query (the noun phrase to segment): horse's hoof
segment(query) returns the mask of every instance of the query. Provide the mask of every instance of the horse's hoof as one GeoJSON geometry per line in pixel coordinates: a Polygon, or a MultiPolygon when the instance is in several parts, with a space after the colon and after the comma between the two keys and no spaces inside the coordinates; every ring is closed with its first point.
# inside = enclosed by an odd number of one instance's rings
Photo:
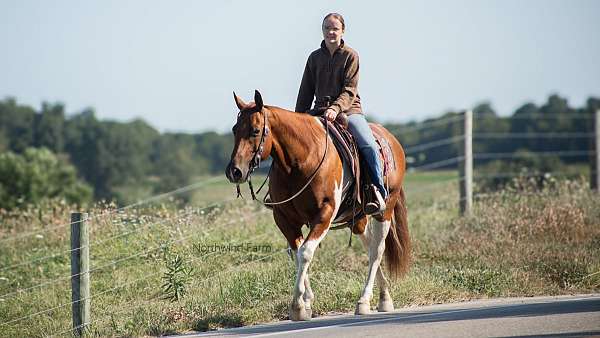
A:
{"type": "Polygon", "coordinates": [[[364,315],[369,314],[371,313],[370,308],[370,304],[368,303],[357,303],[355,313],[355,315],[364,315]]]}
{"type": "Polygon", "coordinates": [[[305,311],[309,319],[312,318],[312,309],[310,308],[305,308],[305,311]]]}
{"type": "Polygon", "coordinates": [[[389,312],[394,311],[394,307],[393,302],[392,300],[380,300],[377,308],[378,312],[389,312]]]}
{"type": "Polygon", "coordinates": [[[308,311],[303,307],[299,309],[290,308],[290,320],[295,321],[307,321],[311,319],[312,310],[309,309],[308,311]]]}

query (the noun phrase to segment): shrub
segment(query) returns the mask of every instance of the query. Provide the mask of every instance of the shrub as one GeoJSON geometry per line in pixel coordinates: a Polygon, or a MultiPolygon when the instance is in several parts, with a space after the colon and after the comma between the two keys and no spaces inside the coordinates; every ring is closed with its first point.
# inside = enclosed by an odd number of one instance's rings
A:
{"type": "Polygon", "coordinates": [[[75,168],[67,161],[59,158],[46,148],[27,148],[23,154],[17,154],[10,152],[0,154],[0,208],[12,209],[24,206],[28,204],[36,204],[48,199],[64,199],[69,203],[79,204],[90,201],[92,194],[91,187],[77,178],[75,168]]]}

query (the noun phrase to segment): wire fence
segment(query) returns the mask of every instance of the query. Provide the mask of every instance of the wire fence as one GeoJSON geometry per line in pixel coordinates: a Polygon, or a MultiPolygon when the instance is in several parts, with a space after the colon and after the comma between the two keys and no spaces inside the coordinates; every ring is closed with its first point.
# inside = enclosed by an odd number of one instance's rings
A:
{"type": "MultiPolygon", "coordinates": [[[[131,204],[97,215],[88,218],[89,221],[93,218],[99,218],[111,216],[130,209],[161,200],[200,188],[212,183],[220,181],[224,181],[222,177],[213,177],[200,182],[196,182],[191,184],[168,192],[153,196],[131,204]]],[[[52,226],[45,225],[42,229],[20,233],[20,234],[9,236],[4,238],[0,238],[0,244],[33,236],[67,227],[73,224],[73,222],[67,222],[52,226]]]]}
{"type": "Polygon", "coordinates": [[[453,124],[464,120],[464,117],[462,114],[450,115],[440,119],[426,121],[419,124],[420,125],[404,127],[400,128],[400,130],[403,134],[408,133],[412,133],[418,131],[425,130],[433,127],[440,126],[450,126],[453,124]]]}
{"type": "MultiPolygon", "coordinates": [[[[222,202],[210,204],[211,205],[195,210],[187,210],[182,214],[168,218],[163,219],[157,222],[151,223],[147,223],[134,229],[135,230],[125,231],[113,236],[93,242],[88,246],[90,247],[102,244],[117,239],[137,233],[143,230],[148,230],[153,227],[165,224],[171,221],[174,221],[182,217],[191,215],[199,211],[207,210],[219,206],[225,205],[235,200],[235,197],[222,202]]],[[[53,254],[21,262],[17,264],[7,266],[0,269],[0,272],[35,263],[70,254],[74,251],[84,248],[86,246],[83,246],[57,252],[53,254]]],[[[4,298],[1,295],[0,298],[4,298]]]]}
{"type": "MultiPolygon", "coordinates": [[[[200,234],[198,233],[192,233],[175,240],[171,240],[166,243],[156,246],[146,250],[140,251],[130,255],[116,259],[111,262],[89,270],[90,274],[104,270],[107,268],[112,267],[122,262],[130,260],[137,257],[143,256],[148,254],[182,242],[200,234]]],[[[0,296],[3,299],[7,299],[7,296],[12,296],[19,293],[29,291],[33,289],[54,284],[64,280],[69,280],[74,277],[81,275],[83,273],[78,273],[69,276],[33,286],[22,290],[0,296]]],[[[36,312],[32,314],[14,319],[6,322],[0,323],[0,325],[7,325],[31,318],[34,316],[46,313],[62,307],[83,301],[84,299],[76,302],[67,302],[43,311],[36,312]]],[[[157,273],[152,273],[136,279],[134,281],[96,293],[96,297],[103,294],[110,292],[122,287],[144,279],[157,273]]],[[[245,217],[244,220],[248,220],[258,215],[258,212],[245,217]]],[[[236,221],[224,224],[221,228],[225,226],[233,224],[239,220],[234,220],[236,221]]],[[[214,231],[219,229],[213,229],[214,231]]]]}
{"type": "Polygon", "coordinates": [[[447,145],[453,144],[464,139],[464,135],[456,136],[435,141],[428,142],[423,144],[405,148],[405,155],[409,155],[426,150],[442,146],[447,145]]]}
{"type": "MultiPolygon", "coordinates": [[[[578,120],[594,120],[594,115],[586,113],[567,114],[545,113],[542,114],[516,114],[509,116],[504,116],[496,117],[494,118],[517,120],[531,120],[535,121],[546,120],[557,120],[561,119],[578,120]]],[[[483,119],[487,118],[487,116],[475,116],[475,119],[483,119]]]]}
{"type": "MultiPolygon", "coordinates": [[[[407,184],[406,190],[409,203],[413,203],[408,216],[414,218],[433,207],[457,210],[461,202],[470,197],[458,196],[458,186],[470,178],[463,174],[442,176],[438,169],[455,170],[456,166],[463,165],[468,155],[461,154],[424,164],[407,167],[409,172],[439,175],[426,184],[418,181],[407,184]]],[[[246,222],[269,212],[253,210],[242,217],[229,222],[223,222],[219,226],[195,232],[188,229],[188,233],[174,233],[169,240],[153,245],[149,242],[147,247],[118,257],[105,257],[107,262],[91,268],[88,273],[93,276],[105,272],[112,276],[117,271],[131,265],[124,264],[196,238],[220,232],[237,223],[246,222]]],[[[167,226],[216,207],[223,207],[235,200],[233,197],[201,208],[185,210],[159,220],[143,222],[130,229],[119,229],[115,232],[91,242],[89,248],[99,248],[134,235],[144,233],[152,233],[155,228],[164,227],[173,230],[167,226]]],[[[115,282],[113,286],[94,292],[87,298],[76,301],[65,302],[0,322],[0,329],[61,310],[78,302],[94,299],[155,279],[165,273],[160,269],[154,270],[122,283],[115,282]]],[[[594,156],[596,151],[586,150],[535,151],[524,154],[519,153],[485,152],[472,154],[472,158],[477,161],[500,160],[511,160],[526,157],[557,157],[561,158],[594,156]]],[[[99,220],[108,217],[112,217],[179,194],[193,191],[224,179],[215,177],[139,201],[135,203],[97,215],[92,215],[89,219],[99,220]]],[[[472,134],[472,138],[478,142],[505,138],[524,139],[575,139],[592,138],[597,134],[587,132],[575,133],[571,132],[533,133],[489,133],[481,132],[472,134]]],[[[535,171],[522,171],[518,172],[477,172],[471,180],[507,179],[521,177],[558,176],[566,173],[558,171],[539,172],[535,171]]],[[[0,295],[0,304],[17,297],[21,297],[37,289],[42,290],[81,275],[82,272],[48,280],[0,295]]],[[[404,153],[411,155],[440,147],[454,145],[461,147],[467,136],[467,132],[462,134],[407,147],[404,153]]],[[[251,264],[264,261],[284,253],[287,249],[280,249],[268,255],[263,255],[223,269],[212,275],[202,277],[195,286],[207,283],[221,275],[235,273],[251,264]]],[[[80,251],[81,247],[57,251],[51,254],[20,261],[0,268],[0,274],[26,266],[31,266],[33,270],[42,262],[61,256],[67,256],[76,250],[80,251]]],[[[455,126],[457,122],[465,122],[464,115],[453,115],[444,119],[432,121],[419,126],[400,129],[404,132],[412,132],[421,131],[434,126],[455,126]]],[[[42,229],[22,233],[0,239],[2,245],[42,233],[66,227],[73,223],[69,222],[55,226],[46,226],[42,229]]],[[[495,196],[492,192],[475,192],[471,198],[484,203],[486,199],[495,196]]],[[[191,258],[189,264],[215,257],[218,253],[211,253],[191,258]]],[[[69,328],[51,334],[55,336],[69,335],[79,328],[69,328]]],[[[271,236],[270,234],[259,234],[243,239],[248,242],[271,236]]],[[[124,313],[141,304],[136,303],[121,307],[119,313],[124,313]]],[[[112,313],[104,313],[86,325],[100,322],[112,313]]],[[[154,296],[147,298],[148,303],[156,300],[162,295],[158,291],[154,296]]],[[[67,287],[61,294],[69,293],[67,287]]],[[[102,257],[93,256],[97,261],[102,257]]],[[[579,116],[572,118],[584,118],[579,116]]]]}
{"type": "Polygon", "coordinates": [[[506,138],[515,139],[563,139],[586,138],[591,138],[595,136],[595,133],[581,132],[529,132],[525,133],[515,132],[506,133],[486,132],[482,132],[473,134],[473,139],[508,139],[506,138]]]}

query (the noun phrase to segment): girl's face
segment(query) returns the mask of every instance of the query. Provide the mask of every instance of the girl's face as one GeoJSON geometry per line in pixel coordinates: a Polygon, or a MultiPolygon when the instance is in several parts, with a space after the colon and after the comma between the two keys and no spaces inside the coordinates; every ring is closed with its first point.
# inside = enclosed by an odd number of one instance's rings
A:
{"type": "Polygon", "coordinates": [[[331,16],[326,19],[323,22],[322,28],[324,40],[329,44],[333,44],[340,45],[341,41],[344,31],[342,27],[342,23],[339,20],[332,16],[331,16]]]}

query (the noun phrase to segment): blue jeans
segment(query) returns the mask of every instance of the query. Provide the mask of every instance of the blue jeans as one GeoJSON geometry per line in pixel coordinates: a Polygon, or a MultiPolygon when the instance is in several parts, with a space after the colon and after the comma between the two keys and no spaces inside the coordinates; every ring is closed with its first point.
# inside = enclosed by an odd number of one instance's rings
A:
{"type": "Polygon", "coordinates": [[[348,126],[350,132],[356,140],[359,151],[362,157],[366,162],[369,175],[372,181],[379,190],[384,199],[387,197],[387,192],[384,186],[382,169],[378,154],[378,146],[372,132],[364,115],[362,114],[352,114],[348,116],[348,126]]]}

